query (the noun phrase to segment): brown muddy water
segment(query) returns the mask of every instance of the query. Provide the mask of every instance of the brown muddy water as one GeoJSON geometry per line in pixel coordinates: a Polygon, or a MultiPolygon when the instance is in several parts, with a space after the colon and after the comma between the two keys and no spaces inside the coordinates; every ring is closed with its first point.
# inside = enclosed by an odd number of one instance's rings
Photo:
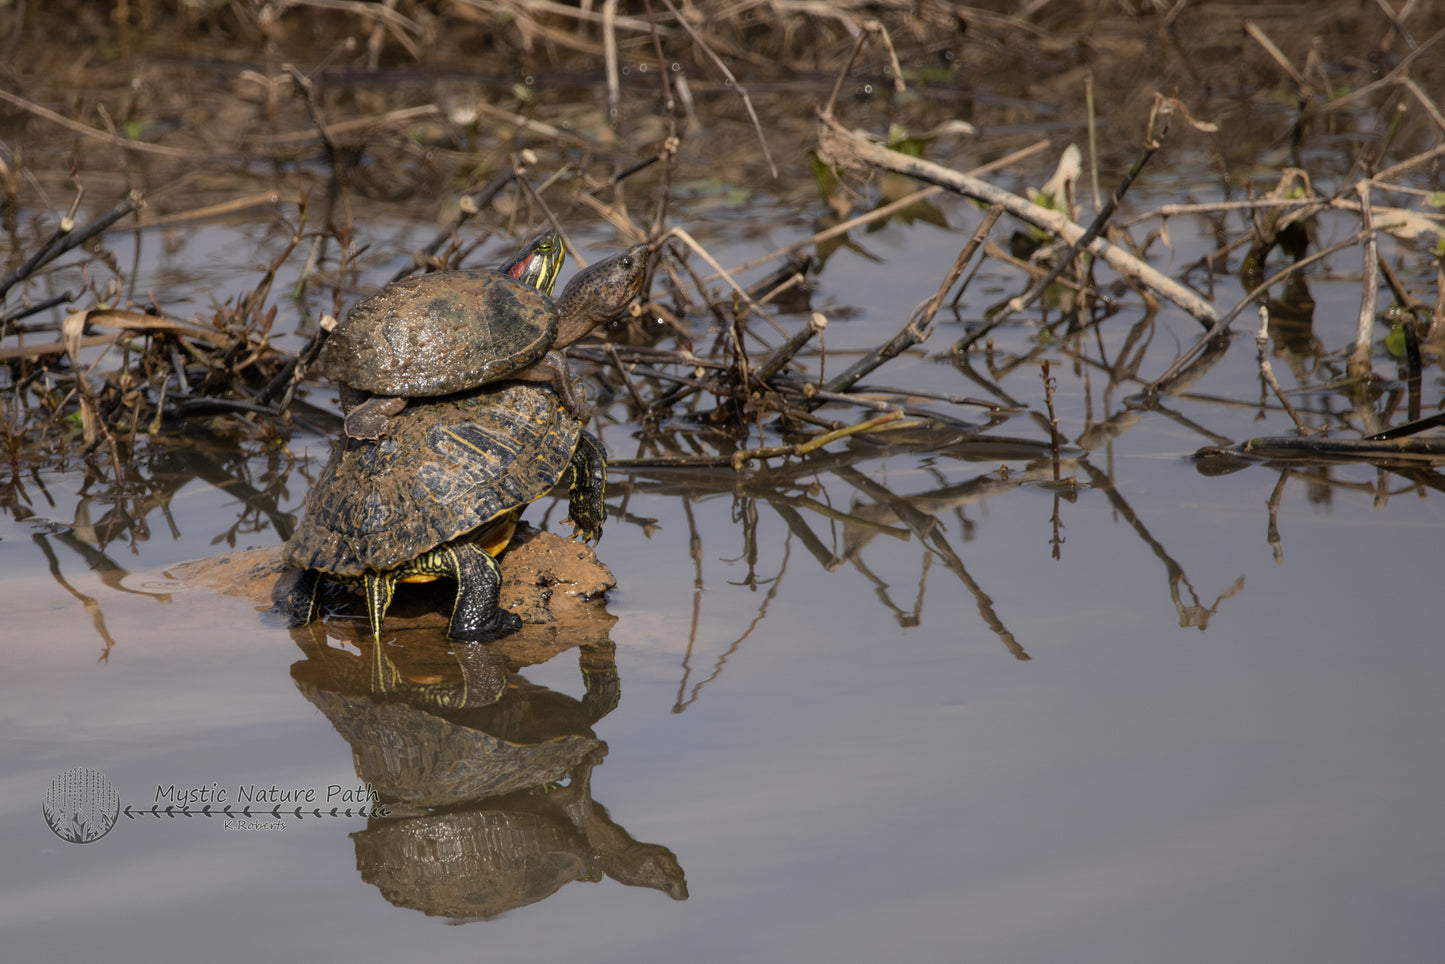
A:
{"type": "MultiPolygon", "coordinates": [[[[1049,336],[1036,309],[999,328],[966,372],[945,351],[989,306],[1020,289],[1019,272],[988,260],[928,342],[867,381],[1007,403],[980,441],[932,434],[915,444],[835,443],[826,458],[747,472],[613,469],[599,557],[615,575],[604,636],[544,660],[512,658],[505,697],[493,706],[441,709],[413,666],[412,689],[375,697],[365,677],[369,646],[286,629],[258,603],[174,574],[182,562],[281,543],[330,444],[333,421],[298,421],[287,449],[178,431],[144,446],[127,486],[116,487],[105,458],[21,458],[0,493],[0,719],[0,941],[6,960],[654,961],[1439,961],[1444,945],[1445,654],[1435,599],[1445,521],[1439,474],[1428,465],[1256,464],[1214,475],[1190,457],[1199,447],[1292,432],[1290,418],[1260,387],[1249,311],[1231,344],[1196,382],[1150,409],[1125,407],[1139,380],[1112,381],[1104,360],[1139,353],[1139,379],[1157,378],[1202,329],[1167,303],[1151,321],[1127,290],[1121,311],[1081,336],[1049,336]],[[51,781],[75,767],[102,771],[125,810],[107,835],[81,846],[52,833],[43,811],[51,781]],[[1048,360],[1072,490],[1051,487],[1040,363],[1048,360]],[[377,802],[394,804],[389,817],[346,815],[377,802]]],[[[854,231],[814,276],[810,307],[828,314],[829,367],[886,340],[936,286],[983,214],[974,204],[934,197],[925,216],[854,231]]],[[[282,231],[261,214],[107,235],[106,246],[173,315],[187,317],[251,285],[282,231]]],[[[1228,148],[1180,133],[1126,198],[1124,218],[1180,201],[1221,201],[1247,177],[1272,187],[1287,156],[1289,112],[1262,90],[1201,95],[1190,106],[1204,116],[1254,98],[1228,148]]],[[[779,145],[785,188],[752,171],[737,197],[703,182],[677,219],[727,266],[809,238],[822,211],[800,145],[779,145]]],[[[1342,370],[1360,307],[1360,250],[1352,248],[1311,269],[1312,327],[1276,330],[1270,354],[1305,417],[1345,435],[1355,401],[1328,383],[1342,370]]],[[[976,82],[978,140],[938,145],[928,156],[961,169],[1046,133],[1055,150],[991,178],[1018,193],[1047,179],[1059,147],[1086,137],[1074,107],[1039,102],[1040,122],[990,131],[986,120],[1031,112],[1005,70],[976,82]]],[[[375,250],[355,289],[372,291],[435,232],[435,206],[351,210],[375,250]]],[[[1150,262],[1177,277],[1242,229],[1240,215],[1176,215],[1150,262]]],[[[1348,153],[1371,136],[1378,100],[1314,133],[1299,159],[1333,190],[1350,183],[1348,153]]],[[[616,385],[593,425],[617,459],[650,456],[659,449],[616,385]]],[[[1429,243],[1387,242],[1381,249],[1427,302],[1435,301],[1429,243]]],[[[1398,425],[1391,400],[1404,392],[1379,329],[1373,363],[1384,390],[1365,405],[1398,425]]],[[[619,239],[595,219],[576,227],[582,255],[595,262],[619,239]]],[[[1331,212],[1312,228],[1317,249],[1352,235],[1356,217],[1331,212]]],[[[1236,252],[1207,293],[1222,308],[1242,298],[1236,252]]],[[[1423,374],[1424,414],[1439,410],[1441,369],[1433,358],[1423,374]]],[[[526,518],[556,532],[566,503],[544,498],[526,518]]],[[[296,313],[281,295],[280,342],[294,350],[296,313]]],[[[985,426],[981,408],[933,402],[949,416],[985,426]]],[[[254,190],[256,173],[233,172],[225,198],[254,190]]],[[[317,382],[307,400],[334,414],[334,392],[317,382]]],[[[500,261],[514,241],[491,241],[476,263],[500,261]]],[[[1409,184],[1440,190],[1428,166],[1409,184]]],[[[779,314],[791,333],[807,316],[779,314]]]]}

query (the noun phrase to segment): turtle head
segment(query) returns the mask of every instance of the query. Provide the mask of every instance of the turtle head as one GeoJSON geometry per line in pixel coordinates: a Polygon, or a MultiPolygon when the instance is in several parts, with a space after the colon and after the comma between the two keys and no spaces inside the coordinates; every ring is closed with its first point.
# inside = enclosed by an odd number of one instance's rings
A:
{"type": "Polygon", "coordinates": [[[565,246],[560,233],[555,229],[549,229],[534,236],[512,260],[498,269],[524,284],[551,295],[565,257],[565,246]]]}
{"type": "Polygon", "coordinates": [[[600,324],[614,318],[642,293],[646,278],[650,247],[646,244],[637,244],[621,253],[589,267],[572,278],[557,301],[560,317],[554,348],[561,349],[583,337],[600,324]]]}

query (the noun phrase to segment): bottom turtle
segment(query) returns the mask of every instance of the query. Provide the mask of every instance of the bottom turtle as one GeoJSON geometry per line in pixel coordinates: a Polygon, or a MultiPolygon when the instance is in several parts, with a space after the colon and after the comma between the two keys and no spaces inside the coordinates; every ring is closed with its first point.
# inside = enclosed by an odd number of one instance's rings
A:
{"type": "Polygon", "coordinates": [[[521,382],[502,382],[408,408],[394,417],[388,436],[376,441],[341,438],[307,498],[302,522],[283,548],[283,559],[304,571],[276,608],[292,627],[308,624],[319,614],[318,589],[323,578],[363,589],[374,639],[380,640],[382,624],[397,582],[452,578],[458,585],[448,634],[457,639],[486,639],[518,628],[520,619],[499,607],[500,570],[495,557],[509,542],[520,511],[565,479],[568,486],[570,519],[585,542],[600,540],[605,514],[605,450],[547,387],[521,382]]]}

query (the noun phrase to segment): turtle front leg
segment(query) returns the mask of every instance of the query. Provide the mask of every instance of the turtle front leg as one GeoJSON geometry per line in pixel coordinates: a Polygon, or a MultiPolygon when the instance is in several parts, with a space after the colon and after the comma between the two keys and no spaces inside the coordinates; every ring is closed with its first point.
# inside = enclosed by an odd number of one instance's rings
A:
{"type": "Polygon", "coordinates": [[[579,382],[572,378],[566,355],[560,350],[553,350],[548,352],[539,360],[512,376],[515,380],[548,382],[568,413],[584,424],[590,420],[593,411],[579,382]]]}
{"type": "Polygon", "coordinates": [[[348,408],[343,405],[346,411],[344,425],[347,436],[354,439],[369,440],[381,437],[390,419],[404,409],[408,400],[404,397],[372,395],[348,408]]]}
{"type": "Polygon", "coordinates": [[[604,502],[606,483],[606,450],[600,440],[584,430],[580,432],[567,475],[569,491],[569,517],[584,541],[590,543],[600,541],[607,511],[604,502]]]}
{"type": "Polygon", "coordinates": [[[461,640],[477,640],[495,637],[515,630],[521,626],[520,618],[499,606],[501,579],[500,567],[496,559],[480,547],[469,543],[461,543],[436,550],[442,564],[457,581],[457,593],[448,633],[453,638],[461,640]]]}
{"type": "Polygon", "coordinates": [[[318,616],[320,575],[316,569],[306,569],[301,571],[288,593],[275,604],[274,611],[285,619],[288,627],[297,628],[310,624],[318,616]]]}

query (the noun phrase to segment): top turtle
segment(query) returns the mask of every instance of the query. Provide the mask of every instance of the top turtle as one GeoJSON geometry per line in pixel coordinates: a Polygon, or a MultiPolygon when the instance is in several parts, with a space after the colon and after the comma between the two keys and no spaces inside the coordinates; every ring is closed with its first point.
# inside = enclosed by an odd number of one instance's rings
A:
{"type": "Polygon", "coordinates": [[[555,303],[541,288],[550,291],[563,255],[560,237],[542,234],[504,271],[477,269],[431,273],[388,285],[373,297],[357,304],[331,334],[321,356],[322,371],[341,387],[348,437],[376,439],[411,397],[448,395],[504,379],[549,381],[568,411],[583,419],[585,404],[574,392],[561,350],[622,311],[642,291],[649,248],[642,243],[576,274],[555,303]],[[551,238],[553,244],[540,251],[537,246],[551,238]]]}

